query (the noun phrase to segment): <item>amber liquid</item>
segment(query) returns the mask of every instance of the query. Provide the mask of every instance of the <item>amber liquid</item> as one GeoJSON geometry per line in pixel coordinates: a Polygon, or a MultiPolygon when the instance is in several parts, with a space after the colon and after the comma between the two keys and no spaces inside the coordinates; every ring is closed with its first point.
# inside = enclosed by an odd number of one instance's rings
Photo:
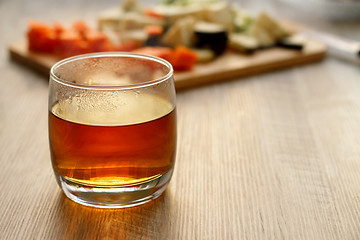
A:
{"type": "MultiPolygon", "coordinates": [[[[59,175],[69,180],[82,184],[100,186],[122,186],[142,183],[151,180],[164,174],[171,170],[174,164],[176,147],[176,122],[175,109],[166,109],[158,111],[162,109],[161,103],[156,111],[147,109],[143,110],[142,117],[146,116],[152,120],[131,124],[129,123],[117,125],[113,123],[102,125],[100,119],[95,125],[92,120],[90,124],[86,124],[86,117],[82,117],[82,121],[78,121],[56,104],[49,113],[49,129],[50,147],[53,167],[55,172],[59,175]],[[163,113],[167,114],[155,118],[153,117],[163,113]]],[[[90,114],[93,120],[97,118],[95,113],[90,114]]],[[[121,113],[117,114],[121,117],[121,113]]]]}

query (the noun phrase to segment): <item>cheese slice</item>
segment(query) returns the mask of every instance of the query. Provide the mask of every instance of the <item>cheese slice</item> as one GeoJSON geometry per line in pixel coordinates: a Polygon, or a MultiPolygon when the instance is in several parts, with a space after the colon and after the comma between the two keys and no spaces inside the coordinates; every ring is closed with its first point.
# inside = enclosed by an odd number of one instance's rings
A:
{"type": "Polygon", "coordinates": [[[171,47],[175,47],[180,45],[185,46],[190,46],[192,45],[193,37],[193,31],[195,23],[196,22],[194,18],[190,16],[187,17],[182,19],[177,20],[170,29],[166,32],[161,41],[164,44],[171,47]]]}
{"type": "Polygon", "coordinates": [[[205,7],[204,15],[203,20],[206,21],[215,23],[223,25],[226,30],[230,32],[234,30],[234,20],[235,14],[232,10],[230,4],[226,2],[218,2],[216,3],[210,4],[206,6],[205,7]]]}

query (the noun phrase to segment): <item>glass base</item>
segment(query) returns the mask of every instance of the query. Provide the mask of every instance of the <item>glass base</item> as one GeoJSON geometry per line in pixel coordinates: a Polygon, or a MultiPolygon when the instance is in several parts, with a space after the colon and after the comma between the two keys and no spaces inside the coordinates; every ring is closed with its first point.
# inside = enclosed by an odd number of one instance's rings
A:
{"type": "Polygon", "coordinates": [[[68,198],[80,204],[93,207],[102,208],[120,208],[131,207],[143,204],[152,200],[160,196],[164,191],[172,175],[172,170],[165,174],[154,179],[140,184],[117,187],[102,187],[85,185],[73,182],[59,175],[59,183],[63,191],[68,198]]]}

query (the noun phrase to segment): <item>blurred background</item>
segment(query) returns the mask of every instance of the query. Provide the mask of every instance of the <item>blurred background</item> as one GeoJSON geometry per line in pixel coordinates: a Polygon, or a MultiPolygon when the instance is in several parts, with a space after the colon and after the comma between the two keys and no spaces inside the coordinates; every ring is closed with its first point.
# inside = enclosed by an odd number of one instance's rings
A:
{"type": "MultiPolygon", "coordinates": [[[[305,0],[301,1],[291,0],[227,0],[227,1],[240,6],[255,14],[261,11],[265,11],[277,18],[289,20],[303,24],[309,27],[321,30],[347,38],[356,40],[360,38],[360,32],[358,28],[360,21],[360,0],[305,0]]],[[[96,27],[97,23],[97,18],[100,12],[121,4],[121,1],[107,0],[102,1],[98,0],[79,0],[75,1],[67,0],[60,1],[52,0],[24,1],[16,0],[0,0],[0,6],[1,12],[6,14],[0,14],[0,27],[1,35],[0,42],[2,46],[7,45],[14,41],[24,39],[27,25],[27,20],[32,19],[50,23],[55,20],[60,22],[65,25],[69,25],[76,20],[84,20],[91,26],[96,27]],[[62,5],[73,6],[64,11],[62,5]],[[52,14],[43,13],[44,9],[52,14]]],[[[162,0],[139,0],[139,2],[145,5],[152,5],[160,3],[162,0]]],[[[4,53],[0,57],[5,58],[4,53]]]]}

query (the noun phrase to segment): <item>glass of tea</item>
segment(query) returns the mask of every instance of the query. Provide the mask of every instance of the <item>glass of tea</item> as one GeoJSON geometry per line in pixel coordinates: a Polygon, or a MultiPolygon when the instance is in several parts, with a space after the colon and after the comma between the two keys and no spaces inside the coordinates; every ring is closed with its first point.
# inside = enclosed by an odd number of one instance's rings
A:
{"type": "Polygon", "coordinates": [[[97,53],[76,56],[58,62],[51,68],[49,88],[49,137],[52,165],[58,183],[68,198],[83,205],[106,208],[120,208],[138,205],[149,201],[159,196],[164,191],[170,180],[173,172],[176,154],[176,123],[175,92],[172,66],[166,61],[156,57],[127,53],[97,53]]]}

